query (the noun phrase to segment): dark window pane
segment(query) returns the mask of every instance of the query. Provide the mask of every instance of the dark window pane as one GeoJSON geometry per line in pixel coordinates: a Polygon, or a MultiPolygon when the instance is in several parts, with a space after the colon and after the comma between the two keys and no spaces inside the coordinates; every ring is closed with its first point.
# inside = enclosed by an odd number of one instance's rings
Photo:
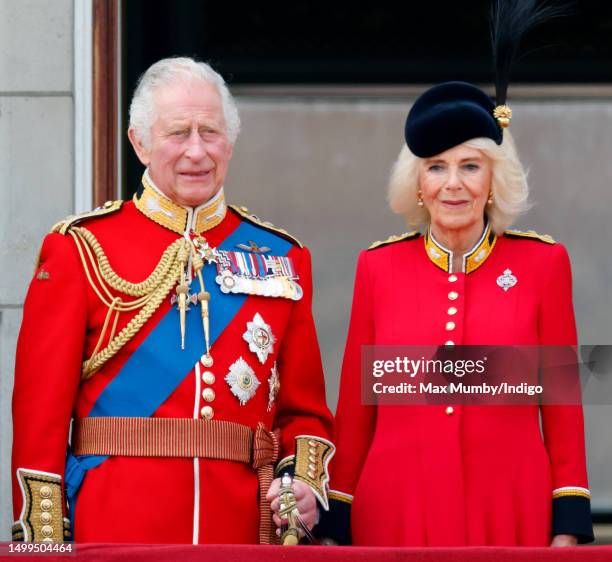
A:
{"type": "MultiPolygon", "coordinates": [[[[458,79],[487,84],[492,82],[492,60],[489,43],[488,15],[490,0],[442,2],[380,0],[360,6],[357,2],[338,1],[282,2],[271,1],[248,4],[202,0],[126,0],[123,4],[124,102],[129,100],[138,77],[150,64],[163,57],[179,55],[195,56],[210,63],[232,84],[387,84],[430,83],[458,79]]],[[[512,82],[559,83],[612,82],[612,4],[605,1],[577,1],[574,15],[552,21],[527,36],[523,49],[530,53],[516,64],[512,76],[512,82]]],[[[126,154],[129,185],[133,185],[140,168],[129,150],[126,154]]]]}

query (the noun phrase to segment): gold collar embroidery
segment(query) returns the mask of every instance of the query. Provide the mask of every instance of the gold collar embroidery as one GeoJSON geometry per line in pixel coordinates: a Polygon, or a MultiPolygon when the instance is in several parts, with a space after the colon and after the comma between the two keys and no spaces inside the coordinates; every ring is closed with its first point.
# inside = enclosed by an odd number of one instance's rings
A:
{"type": "Polygon", "coordinates": [[[136,206],[143,214],[155,222],[179,234],[183,234],[186,230],[191,228],[198,233],[208,231],[221,223],[227,212],[223,189],[210,201],[193,209],[186,208],[176,204],[157,190],[146,171],[142,178],[144,189],[139,198],[135,193],[133,200],[136,206]]]}
{"type": "MultiPolygon", "coordinates": [[[[463,255],[463,259],[462,272],[470,273],[476,270],[484,263],[491,253],[498,238],[487,223],[480,239],[472,249],[463,255]]],[[[452,269],[453,253],[436,241],[431,231],[431,225],[427,231],[424,238],[425,250],[428,257],[437,267],[449,273],[453,273],[452,269]]]]}

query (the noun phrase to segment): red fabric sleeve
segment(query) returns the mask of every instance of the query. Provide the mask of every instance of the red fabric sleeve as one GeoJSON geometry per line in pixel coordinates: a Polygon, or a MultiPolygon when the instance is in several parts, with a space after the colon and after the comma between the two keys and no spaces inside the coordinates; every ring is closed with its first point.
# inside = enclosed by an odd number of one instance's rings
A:
{"type": "MultiPolygon", "coordinates": [[[[581,405],[554,405],[542,407],[543,428],[546,444],[550,456],[554,489],[566,486],[588,487],[585,456],[583,413],[581,405]]],[[[566,249],[559,243],[551,247],[552,253],[546,282],[543,287],[543,294],[539,316],[539,343],[544,346],[575,346],[577,342],[576,329],[572,300],[572,284],[570,263],[566,249]]],[[[568,367],[578,376],[577,365],[568,367]]],[[[570,361],[576,358],[571,356],[570,361]]]]}
{"type": "MultiPolygon", "coordinates": [[[[562,405],[544,405],[541,409],[543,434],[551,465],[552,485],[552,535],[563,534],[575,535],[580,543],[591,542],[593,538],[585,449],[583,411],[580,402],[579,372],[576,355],[569,350],[544,348],[543,354],[555,364],[555,368],[547,369],[545,360],[543,379],[544,384],[550,384],[553,376],[567,386],[572,385],[575,390],[572,394],[574,400],[562,405]]],[[[570,264],[566,249],[559,243],[551,248],[551,257],[539,312],[539,339],[542,346],[575,346],[577,342],[576,330],[572,300],[572,284],[570,264]]]]}
{"type": "Polygon", "coordinates": [[[376,406],[362,406],[361,389],[361,361],[362,345],[374,344],[374,324],[372,292],[368,274],[367,251],[360,253],[358,261],[349,329],[345,350],[342,369],[339,399],[336,416],[336,455],[332,462],[331,479],[330,488],[352,496],[371,443],[374,431],[376,418],[376,406]]]}
{"type": "Polygon", "coordinates": [[[333,418],[326,404],[325,385],[321,358],[312,311],[312,278],[310,253],[305,247],[294,258],[299,272],[300,284],[303,290],[303,297],[294,304],[279,354],[278,367],[281,387],[278,394],[275,426],[281,430],[281,444],[280,459],[295,454],[295,437],[301,435],[312,435],[331,441],[333,429],[333,418]]]}
{"type": "Polygon", "coordinates": [[[24,306],[22,325],[18,339],[13,397],[13,443],[12,466],[14,519],[19,519],[23,504],[22,493],[16,478],[17,469],[41,471],[59,475],[63,480],[69,427],[80,378],[84,341],[87,325],[87,285],[75,245],[70,236],[51,234],[44,239],[38,266],[28,291],[24,306]]]}

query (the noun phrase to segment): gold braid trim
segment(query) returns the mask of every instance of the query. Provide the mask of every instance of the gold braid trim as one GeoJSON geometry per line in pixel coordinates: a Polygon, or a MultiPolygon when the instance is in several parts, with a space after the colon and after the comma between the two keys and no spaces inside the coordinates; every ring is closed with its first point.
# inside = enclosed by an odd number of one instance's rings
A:
{"type": "Polygon", "coordinates": [[[180,249],[184,247],[186,241],[181,238],[172,243],[164,252],[159,262],[149,277],[140,283],[132,283],[118,276],[111,266],[101,246],[93,234],[83,227],[77,227],[68,231],[74,240],[88,281],[95,293],[108,310],[98,341],[92,354],[82,365],[82,379],[87,380],[109,360],[129,341],[135,336],[158,308],[180,278],[183,265],[179,258],[180,249]],[[115,334],[119,316],[122,312],[131,312],[139,309],[139,311],[118,334],[115,334]],[[120,297],[111,295],[109,287],[137,299],[125,303],[120,297]],[[107,345],[102,349],[102,344],[106,338],[109,327],[111,327],[107,345]]]}
{"type": "Polygon", "coordinates": [[[321,437],[306,435],[300,435],[296,437],[296,446],[294,478],[306,483],[310,486],[322,507],[327,511],[329,509],[328,496],[327,497],[329,479],[328,464],[335,452],[335,446],[329,441],[321,437]]]}
{"type": "Polygon", "coordinates": [[[393,235],[385,240],[381,241],[377,241],[371,244],[368,248],[368,250],[371,250],[388,245],[393,243],[411,239],[420,236],[420,231],[410,231],[412,232],[407,232],[400,235],[393,235]]]}
{"type": "Polygon", "coordinates": [[[130,296],[137,297],[147,295],[158,286],[160,279],[167,276],[172,266],[173,260],[183,239],[179,239],[165,250],[159,262],[149,277],[140,283],[132,283],[118,276],[111,266],[101,246],[93,234],[83,227],[75,227],[71,232],[76,232],[92,249],[97,259],[101,273],[105,281],[114,289],[130,296]]]}
{"type": "Polygon", "coordinates": [[[259,226],[268,231],[275,233],[288,240],[300,248],[304,247],[302,243],[296,238],[283,229],[275,226],[271,223],[267,221],[263,221],[253,214],[250,214],[248,208],[243,206],[229,205],[229,208],[241,217],[252,224],[259,226]]]}
{"type": "Polygon", "coordinates": [[[19,467],[16,472],[18,483],[22,494],[23,508],[19,521],[13,527],[13,535],[15,539],[31,542],[46,542],[59,543],[64,541],[64,523],[63,512],[65,501],[62,491],[62,478],[57,474],[19,467]]]}
{"type": "Polygon", "coordinates": [[[91,357],[83,363],[82,378],[85,380],[89,378],[106,362],[110,359],[130,340],[135,336],[157,309],[162,302],[167,296],[176,283],[177,278],[180,273],[180,267],[176,267],[175,275],[168,278],[155,295],[142,309],[104,349],[91,357]]]}

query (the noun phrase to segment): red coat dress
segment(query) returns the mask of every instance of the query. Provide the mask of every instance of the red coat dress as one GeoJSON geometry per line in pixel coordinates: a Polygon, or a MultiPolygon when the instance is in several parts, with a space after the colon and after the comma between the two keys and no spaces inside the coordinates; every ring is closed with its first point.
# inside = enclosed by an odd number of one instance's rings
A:
{"type": "MultiPolygon", "coordinates": [[[[257,543],[260,539],[259,483],[252,450],[240,451],[242,462],[177,450],[183,442],[172,432],[156,442],[137,443],[132,418],[162,418],[197,424],[204,420],[232,422],[250,434],[259,424],[282,433],[266,454],[291,467],[299,435],[308,447],[326,452],[307,465],[303,478],[324,497],[332,418],[326,405],[323,374],[311,308],[312,292],[310,254],[293,238],[235,208],[227,208],[222,196],[194,211],[176,206],[148,184],[142,193],[113,212],[89,217],[45,237],[38,265],[27,296],[17,352],[14,398],[13,493],[16,540],[62,540],[62,526],[71,527],[63,494],[71,496],[72,536],[68,530],[63,535],[78,542],[193,543],[257,543]],[[289,268],[282,280],[258,285],[277,289],[277,296],[256,294],[257,281],[247,280],[244,291],[221,292],[216,263],[204,264],[204,282],[209,294],[211,367],[201,362],[206,350],[200,304],[195,298],[186,313],[185,346],[181,349],[179,312],[174,301],[175,281],[137,332],[88,378],[82,378],[82,362],[93,354],[108,312],[98,293],[103,293],[83,243],[79,248],[70,232],[82,227],[94,236],[117,277],[132,283],[143,282],[155,269],[165,251],[191,229],[203,235],[211,247],[226,250],[227,271],[251,271],[252,277],[266,278],[267,267],[289,268]],[[103,445],[84,435],[82,443],[94,448],[85,454],[66,454],[71,418],[81,419],[127,418],[127,447],[157,447],[142,456],[94,454],[103,445]],[[290,277],[300,289],[288,290],[290,277]],[[276,256],[266,265],[264,257],[276,256]],[[175,451],[164,455],[162,448],[175,451]]],[[[137,310],[120,313],[115,336],[137,315],[137,310]]],[[[218,452],[235,446],[224,433],[220,443],[208,444],[218,452]]],[[[111,296],[130,302],[135,298],[111,288],[111,296]]],[[[112,314],[100,350],[108,343],[114,318],[112,314]]],[[[195,295],[201,290],[195,277],[189,291],[195,295]]],[[[118,439],[118,425],[109,439],[118,439]]]]}
{"type": "Polygon", "coordinates": [[[350,508],[352,544],[391,546],[548,545],[553,533],[574,533],[582,540],[592,540],[581,406],[472,406],[464,405],[362,406],[360,371],[361,347],[367,344],[406,345],[450,345],[576,344],[576,333],[572,303],[570,263],[564,246],[534,234],[497,237],[488,229],[464,262],[464,272],[451,273],[452,256],[430,236],[409,235],[361,253],[358,262],[351,319],[344,359],[337,415],[336,456],[332,462],[332,517],[324,522],[329,534],[339,536],[350,508]],[[501,289],[496,280],[509,268],[518,282],[508,290],[501,289]]]}

